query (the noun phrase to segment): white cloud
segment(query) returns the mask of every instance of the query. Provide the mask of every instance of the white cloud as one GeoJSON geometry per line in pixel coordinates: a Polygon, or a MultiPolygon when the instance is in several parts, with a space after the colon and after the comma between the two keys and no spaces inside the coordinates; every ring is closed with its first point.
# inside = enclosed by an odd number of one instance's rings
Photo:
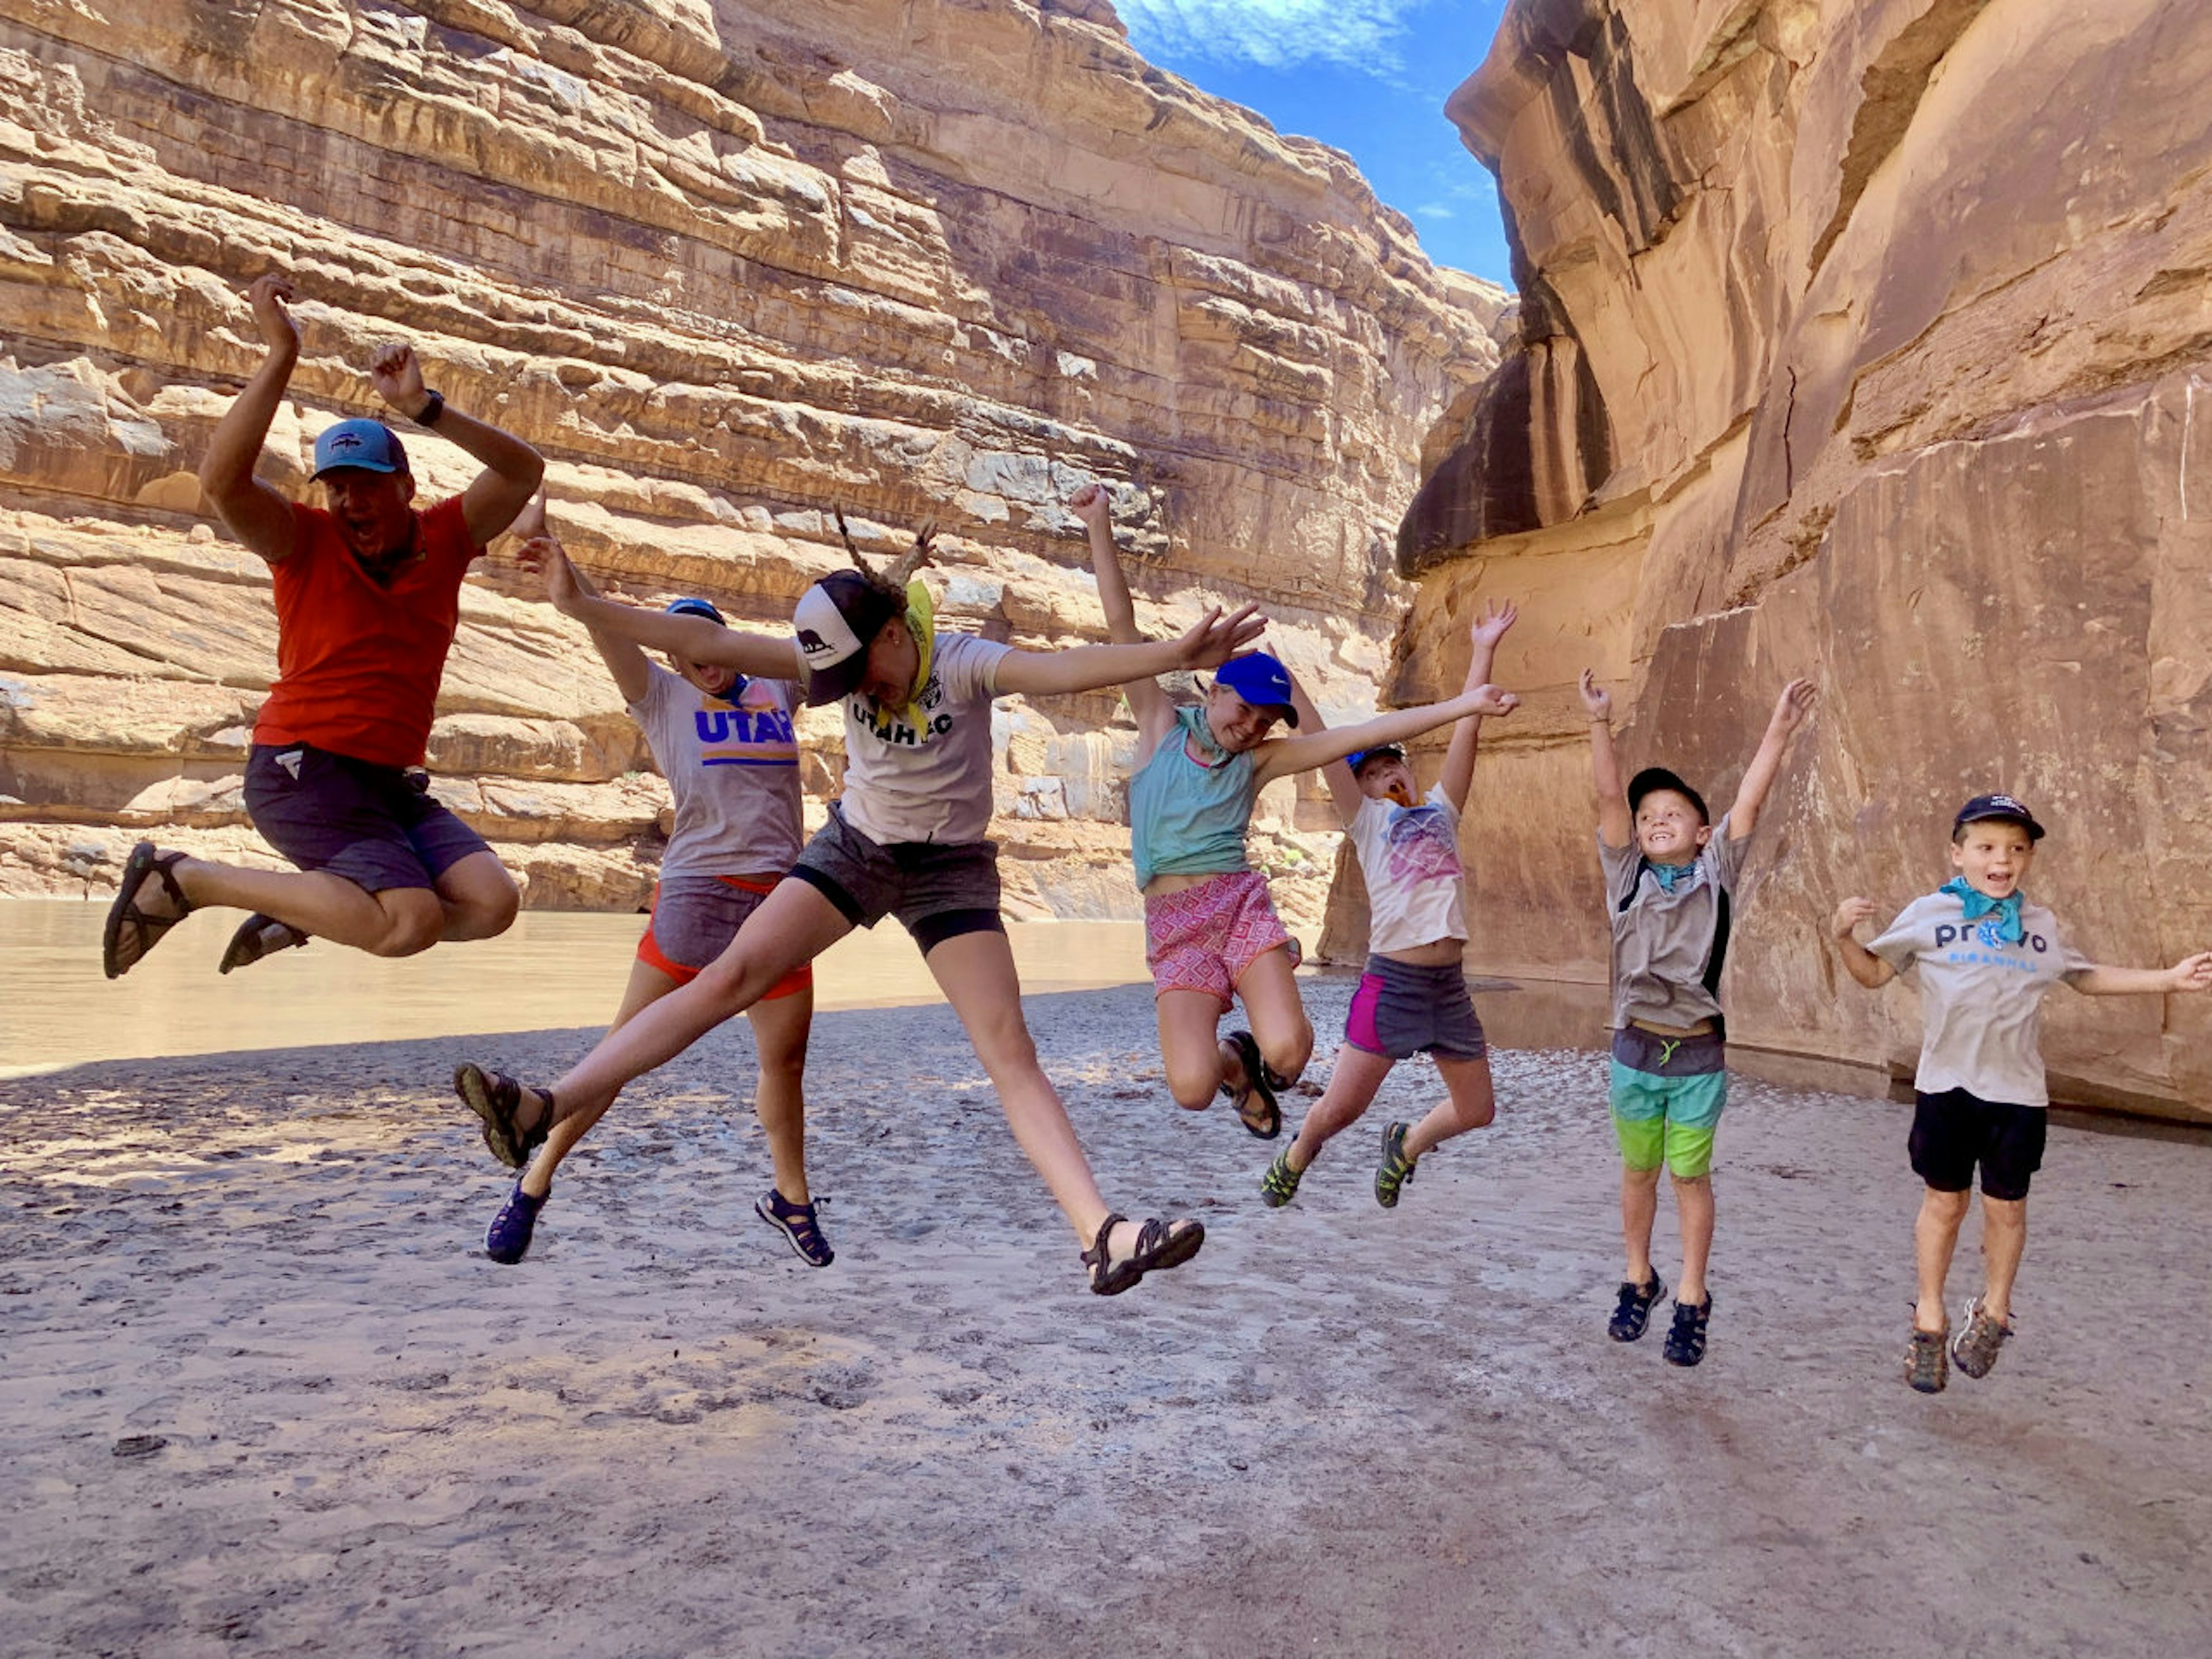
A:
{"type": "Polygon", "coordinates": [[[1316,58],[1384,73],[1401,68],[1396,44],[1406,32],[1402,19],[1427,0],[1115,0],[1117,10],[1130,31],[1133,42],[1149,57],[1243,61],[1280,70],[1316,58]]]}

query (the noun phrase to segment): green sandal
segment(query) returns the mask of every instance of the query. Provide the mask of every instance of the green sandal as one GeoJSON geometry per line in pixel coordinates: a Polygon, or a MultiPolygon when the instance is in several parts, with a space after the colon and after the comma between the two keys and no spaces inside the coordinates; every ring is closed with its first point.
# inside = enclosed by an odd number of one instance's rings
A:
{"type": "Polygon", "coordinates": [[[1389,1123],[1382,1134],[1382,1155],[1375,1177],[1374,1190],[1378,1205],[1387,1209],[1395,1207],[1402,1188],[1413,1177],[1417,1160],[1407,1156],[1403,1147],[1411,1126],[1402,1121],[1389,1123]]]}
{"type": "Polygon", "coordinates": [[[1304,1171],[1291,1166],[1288,1160],[1289,1149],[1285,1148],[1271,1164],[1263,1176],[1261,1188],[1263,1202],[1269,1207],[1280,1207],[1291,1202],[1298,1189],[1304,1171]]]}

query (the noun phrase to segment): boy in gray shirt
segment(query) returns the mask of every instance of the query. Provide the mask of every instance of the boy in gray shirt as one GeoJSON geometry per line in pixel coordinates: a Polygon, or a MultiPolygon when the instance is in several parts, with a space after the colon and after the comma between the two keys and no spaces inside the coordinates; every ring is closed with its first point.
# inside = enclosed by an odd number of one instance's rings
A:
{"type": "Polygon", "coordinates": [[[1729,811],[1712,827],[1702,797],[1671,770],[1647,767],[1623,787],[1609,725],[1611,698],[1585,670],[1580,691],[1590,722],[1599,844],[1611,931],[1614,1030],[1610,1087],[1611,1112],[1623,1159],[1621,1200],[1626,1269],[1607,1333],[1617,1342],[1638,1340],[1664,1288],[1650,1260],[1661,1164],[1673,1175],[1684,1266],[1663,1356],[1676,1366],[1696,1366],[1705,1353],[1712,1299],[1704,1282],[1715,1218],[1710,1175],[1714,1134],[1725,1101],[1724,1033],[1718,990],[1729,929],[1733,892],[1745,849],[1794,734],[1813,706],[1811,682],[1793,680],[1783,690],[1729,811]]]}
{"type": "Polygon", "coordinates": [[[1902,972],[1917,971],[1924,1026],[1908,1158],[1926,1187],[1915,1231],[1918,1297],[1904,1374],[1911,1388],[1927,1394],[1944,1389],[1950,1359],[1971,1378],[1987,1375],[2011,1331],[2009,1297],[2025,1245],[2025,1198],[2044,1150],[2048,1097],[2038,1042],[2042,998],[2060,981],[2088,994],[2163,994],[2212,989],[2212,952],[2199,953],[2166,970],[2100,967],[2066,945],[2052,913],[2027,899],[2021,889],[2044,829],[2014,796],[1988,793],[1970,799],[1954,818],[1951,860],[1958,874],[1936,892],[1914,900],[1870,945],[1859,944],[1853,933],[1876,914],[1871,900],[1853,896],[1838,906],[1832,924],[1846,971],[1863,986],[1876,989],[1902,972]],[[1985,1290],[1966,1304],[1964,1326],[1949,1346],[1944,1286],[1978,1164],[1982,1176],[1985,1290]]]}

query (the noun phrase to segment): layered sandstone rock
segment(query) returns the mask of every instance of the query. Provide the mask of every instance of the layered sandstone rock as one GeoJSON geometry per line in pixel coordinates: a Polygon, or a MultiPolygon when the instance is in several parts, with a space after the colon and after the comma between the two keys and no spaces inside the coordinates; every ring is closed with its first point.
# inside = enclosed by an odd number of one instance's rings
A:
{"type": "MultiPolygon", "coordinates": [[[[337,416],[374,410],[360,366],[379,337],[410,337],[450,399],[518,430],[548,454],[557,526],[588,568],[640,598],[704,592],[740,618],[780,624],[805,583],[841,562],[829,508],[842,502],[862,542],[888,550],[925,516],[943,526],[942,608],[953,623],[1033,647],[1101,635],[1068,491],[1087,475],[1111,479],[1146,622],[1179,629],[1208,602],[1259,600],[1277,620],[1274,644],[1340,712],[1370,702],[1400,602],[1387,551],[1429,423],[1488,371],[1501,293],[1427,264],[1404,222],[1376,203],[1346,160],[1152,70],[1130,51],[1105,0],[896,1],[367,5],[316,0],[223,6],[0,0],[0,891],[95,890],[138,833],[252,855],[237,795],[243,741],[275,663],[265,574],[204,521],[193,471],[228,397],[260,356],[239,288],[271,265],[295,274],[306,346],[263,476],[301,491],[313,434],[337,416]]],[[[665,793],[583,635],[495,568],[469,588],[430,756],[441,790],[529,877],[531,903],[635,904],[648,884],[665,793]]],[[[1129,757],[1114,699],[1102,696],[1005,712],[1000,801],[1015,904],[1036,913],[1129,910],[1118,777],[1129,757]]],[[[1264,815],[1261,854],[1293,876],[1315,867],[1325,813],[1285,793],[1264,815]]],[[[410,441],[426,495],[465,483],[464,459],[429,436],[410,441]]],[[[835,726],[805,728],[817,799],[836,781],[835,726]]],[[[1318,908],[1319,879],[1291,880],[1292,908],[1318,908]]]]}
{"type": "MultiPolygon", "coordinates": [[[[1602,979],[1605,961],[1574,673],[1587,664],[1625,693],[1624,750],[1632,764],[1663,757],[1726,802],[1779,684],[1802,672],[1821,682],[1821,711],[1783,778],[1753,859],[1734,955],[1732,1032],[1742,1048],[1828,1057],[1886,1074],[1911,1066],[1918,1036],[1911,993],[1863,994],[1842,977],[1824,937],[1836,901],[1865,892],[1890,911],[1947,878],[1949,817],[1969,793],[2004,787],[2029,799],[2052,828],[2030,884],[2100,961],[2168,963],[2212,939],[2212,13],[2193,0],[1516,0],[1489,59],[1451,102],[1469,147],[1498,172],[1517,241],[1521,352],[1430,444],[1439,462],[1401,530],[1400,568],[1422,583],[1393,691],[1413,697],[1449,683],[1462,622],[1480,595],[1521,594],[1527,619],[1504,648],[1500,676],[1534,693],[1481,770],[1468,839],[1480,872],[1476,963],[1509,973],[1602,979]]],[[[2059,1096],[2212,1115],[2212,998],[2084,999],[2062,992],[2047,1006],[2045,1049],[2059,1096]]]]}

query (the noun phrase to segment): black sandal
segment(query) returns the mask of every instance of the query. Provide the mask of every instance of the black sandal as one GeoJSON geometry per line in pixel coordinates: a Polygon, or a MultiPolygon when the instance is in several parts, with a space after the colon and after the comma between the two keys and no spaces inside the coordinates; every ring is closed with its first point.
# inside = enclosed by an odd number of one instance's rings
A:
{"type": "Polygon", "coordinates": [[[1229,1100],[1240,1122],[1254,1137],[1268,1140],[1279,1137],[1283,1119],[1272,1079],[1255,1039],[1249,1031],[1232,1030],[1226,1039],[1235,1048],[1247,1082],[1241,1092],[1224,1080],[1219,1086],[1221,1094],[1229,1100]],[[1246,1112],[1247,1104],[1256,1096],[1263,1109],[1256,1119],[1246,1112]]]}
{"type": "Polygon", "coordinates": [[[1117,1262],[1111,1258],[1109,1244],[1112,1230],[1129,1218],[1115,1212],[1103,1220],[1091,1248],[1081,1253],[1081,1259],[1090,1268],[1091,1289],[1099,1296],[1118,1295],[1136,1285],[1149,1272],[1171,1269],[1194,1256],[1205,1240],[1204,1224],[1191,1218],[1176,1224],[1150,1217],[1141,1224],[1133,1255],[1117,1262]]]}
{"type": "Polygon", "coordinates": [[[524,1132],[517,1123],[524,1084],[502,1072],[486,1072],[471,1061],[457,1066],[453,1078],[454,1091],[482,1122],[484,1143],[494,1157],[510,1169],[526,1169],[532,1153],[544,1143],[556,1114],[553,1093],[548,1089],[532,1088],[544,1102],[544,1111],[533,1128],[524,1132]]]}
{"type": "Polygon", "coordinates": [[[235,969],[252,964],[276,952],[289,949],[303,947],[310,942],[310,936],[299,929],[259,912],[250,915],[234,933],[219,963],[218,974],[228,975],[235,969]]]}
{"type": "Polygon", "coordinates": [[[118,891],[106,919],[102,945],[102,965],[106,979],[118,979],[144,958],[163,935],[191,912],[193,907],[174,877],[174,867],[188,855],[181,851],[161,854],[151,842],[143,842],[135,845],[122,871],[118,891]],[[174,916],[154,916],[141,910],[135,901],[149,876],[158,876],[169,897],[180,908],[174,916]],[[135,928],[136,952],[128,962],[120,960],[119,952],[125,927],[135,928]]]}

